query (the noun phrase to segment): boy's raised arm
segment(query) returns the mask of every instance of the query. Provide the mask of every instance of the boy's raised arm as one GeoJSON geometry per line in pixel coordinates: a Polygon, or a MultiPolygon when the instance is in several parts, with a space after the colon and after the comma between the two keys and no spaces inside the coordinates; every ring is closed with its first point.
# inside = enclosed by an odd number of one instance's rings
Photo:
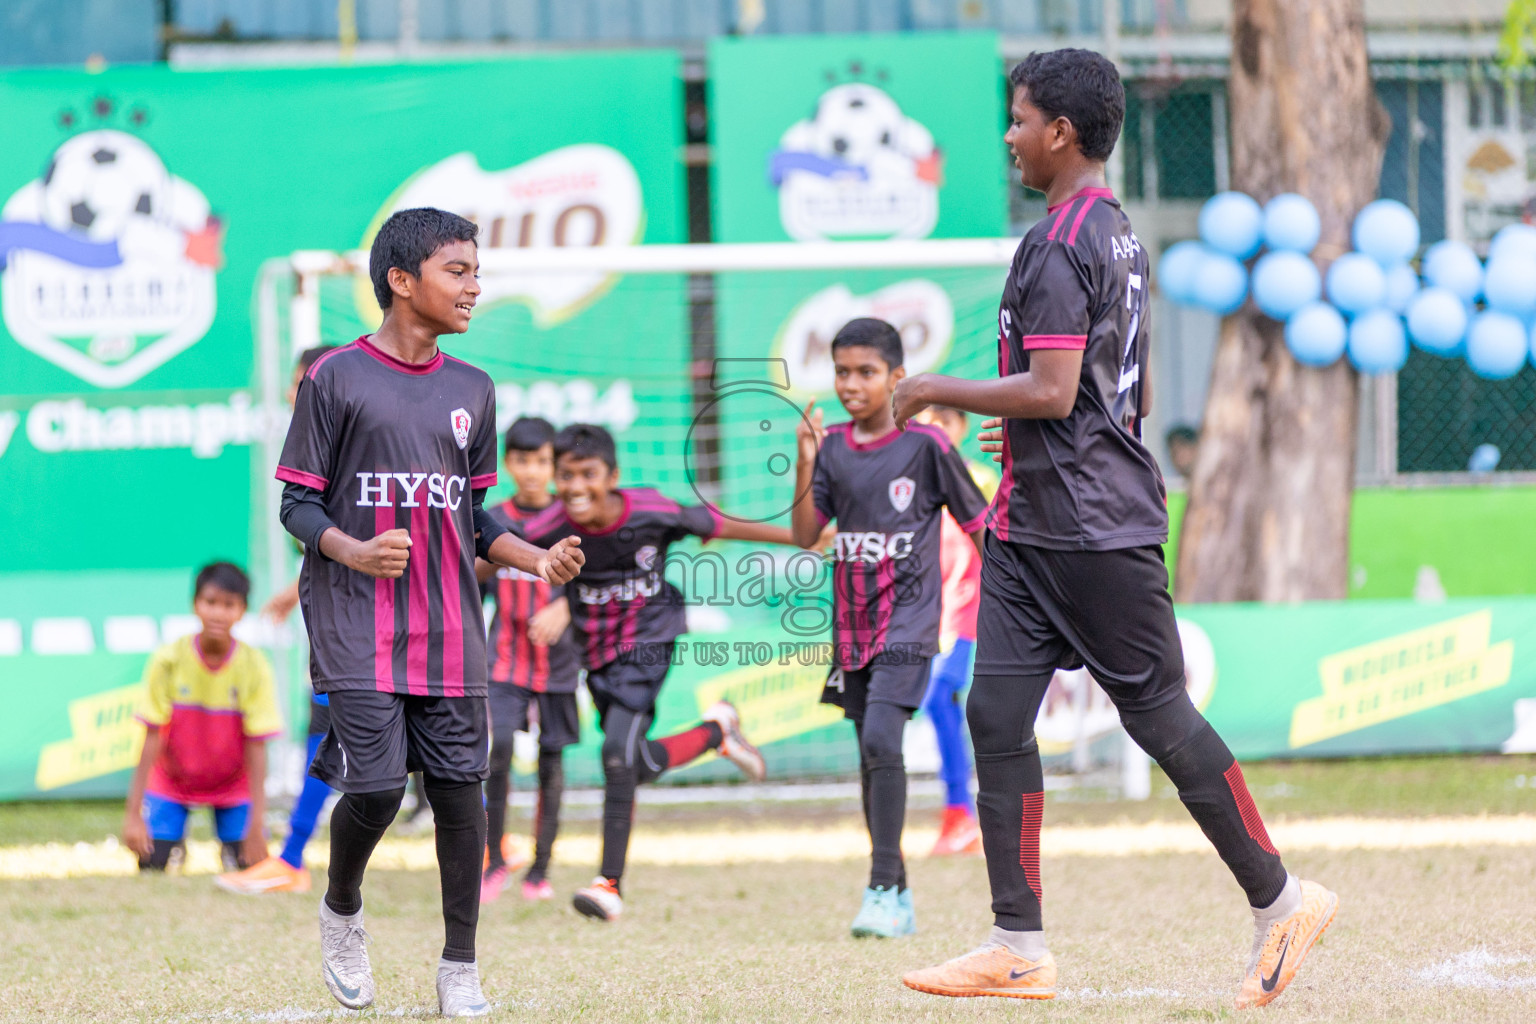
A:
{"type": "Polygon", "coordinates": [[[795,487],[796,501],[792,509],[792,543],[806,550],[815,547],[825,524],[818,516],[813,488],[817,455],[825,434],[822,424],[822,413],[811,400],[806,407],[805,412],[796,428],[797,440],[797,457],[795,487]]]}

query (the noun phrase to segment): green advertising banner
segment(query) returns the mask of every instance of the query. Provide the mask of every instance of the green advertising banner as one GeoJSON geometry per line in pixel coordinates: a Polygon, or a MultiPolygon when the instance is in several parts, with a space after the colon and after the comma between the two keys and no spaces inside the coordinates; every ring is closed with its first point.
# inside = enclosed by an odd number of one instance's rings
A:
{"type": "MultiPolygon", "coordinates": [[[[0,798],[120,789],[134,754],[117,730],[149,650],[187,629],[192,570],[215,557],[251,563],[271,522],[259,447],[282,435],[287,410],[262,408],[253,331],[254,291],[263,262],[300,250],[364,250],[388,213],[410,205],[442,205],[480,223],[482,249],[622,245],[685,240],[676,53],[608,51],[450,65],[214,71],[125,68],[104,72],[20,71],[0,75],[7,144],[0,154],[0,466],[9,495],[61,496],[56,507],[17,499],[0,504],[0,693],[12,710],[1,727],[0,798]]],[[[680,442],[688,417],[688,314],[680,276],[529,275],[519,280],[488,274],[472,331],[444,347],[493,374],[503,423],[522,412],[608,423],[632,454],[633,473],[682,495],[685,473],[659,454],[659,431],[680,442]]],[[[323,286],[320,340],[344,344],[379,321],[367,281],[342,277],[323,286]]],[[[286,381],[290,350],[275,370],[286,381]]]]}
{"type": "Polygon", "coordinates": [[[924,34],[712,39],[708,51],[713,168],[714,239],[725,242],[994,237],[1006,228],[1003,84],[998,38],[992,33],[924,34]]]}
{"type": "MultiPolygon", "coordinates": [[[[724,242],[997,237],[1006,231],[1003,88],[997,38],[986,33],[713,40],[710,49],[715,237],[724,242]]],[[[832,396],[831,338],[850,318],[872,316],[888,320],[902,332],[908,372],[935,370],[976,377],[996,373],[995,318],[1003,270],[991,269],[865,270],[721,274],[717,278],[717,354],[734,361],[770,358],[777,391],[739,389],[719,397],[715,409],[721,436],[730,440],[734,456],[722,468],[722,508],[734,515],[763,519],[788,508],[797,411],[813,396],[823,402],[828,423],[845,418],[832,396]]]]}

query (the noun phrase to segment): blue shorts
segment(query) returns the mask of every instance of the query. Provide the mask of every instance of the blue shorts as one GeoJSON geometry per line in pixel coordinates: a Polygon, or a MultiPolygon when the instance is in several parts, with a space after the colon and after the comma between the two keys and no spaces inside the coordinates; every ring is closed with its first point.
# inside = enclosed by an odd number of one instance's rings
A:
{"type": "MultiPolygon", "coordinates": [[[[152,793],[144,796],[145,819],[151,838],[155,840],[179,841],[185,838],[186,825],[191,806],[152,793]]],[[[212,808],[216,833],[222,843],[240,842],[246,833],[250,810],[249,802],[228,807],[212,808]]]]}

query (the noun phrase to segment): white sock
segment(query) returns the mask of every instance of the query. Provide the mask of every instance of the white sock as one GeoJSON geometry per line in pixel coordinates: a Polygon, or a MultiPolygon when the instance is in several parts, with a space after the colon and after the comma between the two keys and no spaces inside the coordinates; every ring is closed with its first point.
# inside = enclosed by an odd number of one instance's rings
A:
{"type": "Polygon", "coordinates": [[[1032,962],[1037,962],[1043,959],[1048,953],[1043,931],[1010,931],[994,925],[990,932],[988,941],[1001,945],[1018,955],[1032,962]]]}
{"type": "Polygon", "coordinates": [[[346,915],[340,914],[331,909],[322,895],[320,913],[328,919],[335,921],[348,922],[356,921],[361,919],[362,909],[360,908],[355,915],[346,915]]]}
{"type": "Polygon", "coordinates": [[[1255,936],[1249,964],[1250,972],[1258,961],[1263,944],[1272,926],[1302,909],[1302,899],[1298,879],[1288,872],[1286,881],[1280,894],[1271,905],[1261,908],[1251,908],[1255,922],[1255,936]]]}

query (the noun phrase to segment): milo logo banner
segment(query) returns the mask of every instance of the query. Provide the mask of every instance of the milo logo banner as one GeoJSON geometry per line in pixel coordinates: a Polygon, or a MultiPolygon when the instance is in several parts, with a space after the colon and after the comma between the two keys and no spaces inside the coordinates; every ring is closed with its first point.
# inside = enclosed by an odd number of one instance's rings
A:
{"type": "MultiPolygon", "coordinates": [[[[0,596],[0,662],[0,691],[18,728],[0,761],[0,797],[118,787],[134,753],[122,743],[120,689],[137,681],[148,651],[187,628],[192,570],[218,557],[249,564],[277,509],[264,507],[262,445],[286,430],[287,408],[262,406],[262,372],[286,384],[291,351],[274,367],[258,367],[252,315],[261,265],[299,249],[366,250],[385,217],[404,206],[441,205],[478,222],[482,249],[600,247],[685,241],[676,53],[603,52],[431,66],[194,71],[152,67],[0,73],[6,144],[0,151],[0,475],[11,495],[69,495],[69,506],[97,519],[110,542],[82,544],[73,518],[21,499],[0,503],[0,596]]],[[[609,424],[629,452],[660,450],[640,425],[658,423],[680,440],[689,417],[687,304],[681,277],[488,274],[470,333],[444,342],[449,352],[485,367],[497,383],[503,421],[523,412],[609,424]]],[[[380,320],[369,281],[327,279],[320,293],[322,342],[345,343],[380,320]]],[[[253,612],[293,565],[254,566],[253,612]]],[[[651,484],[668,483],[662,460],[629,459],[625,472],[651,484]]],[[[276,310],[286,323],[287,277],[276,310]]]]}

